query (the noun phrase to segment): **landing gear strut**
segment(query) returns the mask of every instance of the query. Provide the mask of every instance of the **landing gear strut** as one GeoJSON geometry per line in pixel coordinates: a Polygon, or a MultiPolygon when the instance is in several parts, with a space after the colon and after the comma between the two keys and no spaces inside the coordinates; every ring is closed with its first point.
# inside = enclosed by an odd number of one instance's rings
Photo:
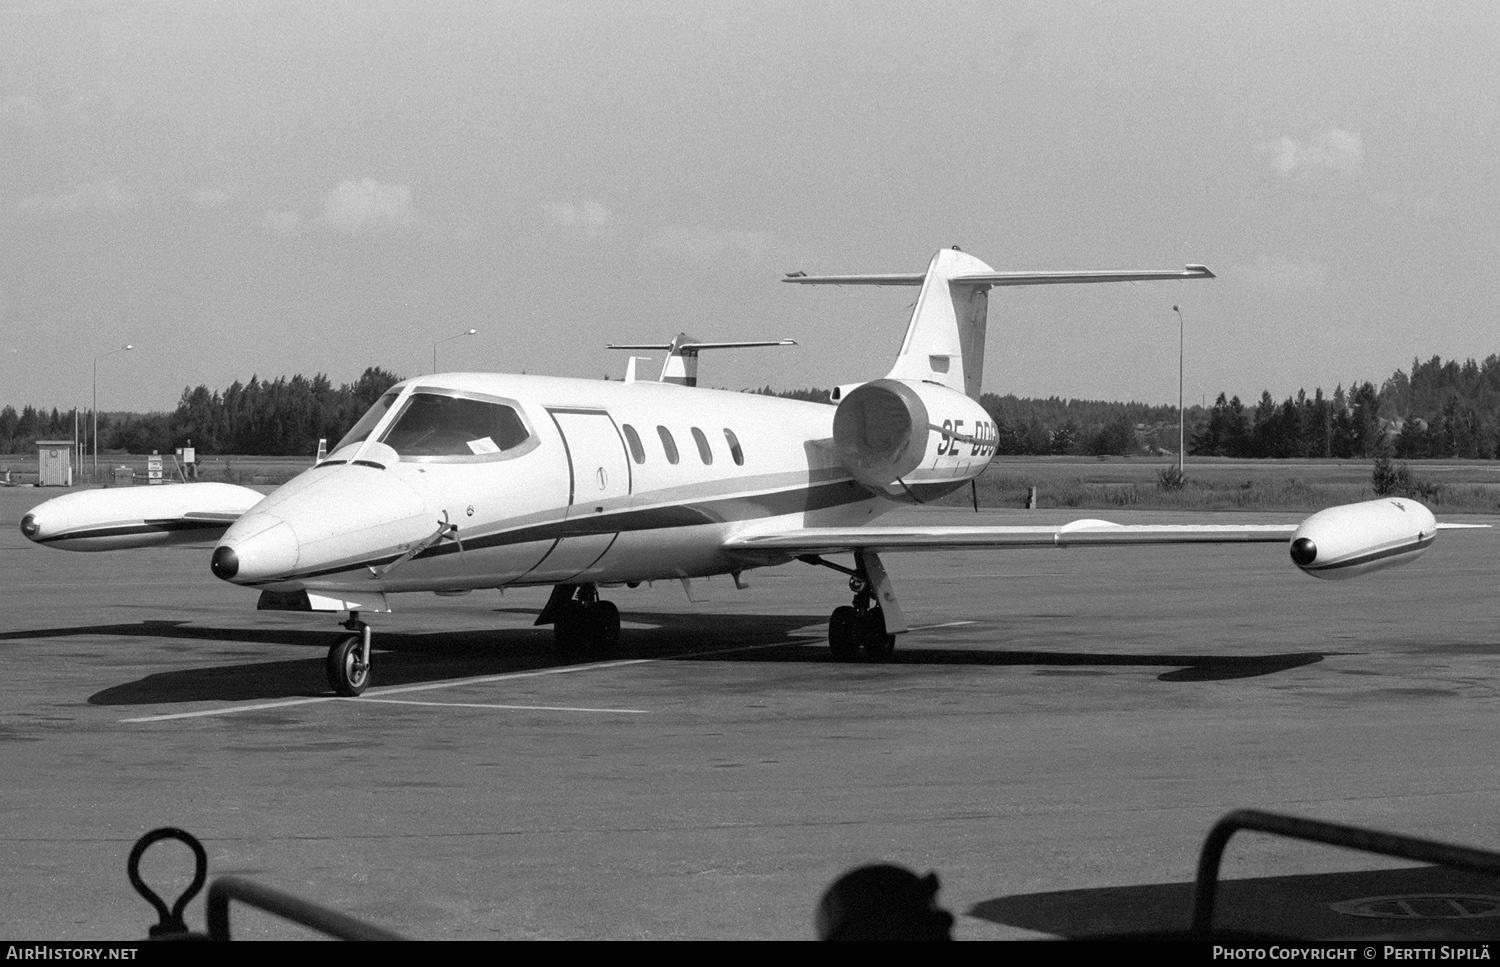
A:
{"type": "Polygon", "coordinates": [[[536,624],[553,623],[556,643],[561,651],[572,654],[584,651],[609,652],[619,643],[621,626],[618,608],[612,603],[599,598],[595,584],[556,585],[547,604],[538,616],[536,624]]]}
{"type": "Polygon", "coordinates": [[[343,639],[329,651],[326,664],[327,679],[335,693],[343,697],[357,697],[365,690],[370,681],[371,656],[370,652],[371,628],[360,620],[358,611],[351,611],[348,620],[341,623],[343,628],[355,633],[343,639]]]}
{"type": "Polygon", "coordinates": [[[844,568],[814,555],[801,557],[804,562],[830,568],[849,575],[849,586],[854,595],[852,605],[837,607],[830,616],[828,637],[831,651],[835,660],[848,661],[857,658],[862,651],[868,661],[884,661],[891,660],[895,647],[895,634],[906,631],[906,623],[884,570],[874,552],[857,551],[855,569],[844,568]]]}

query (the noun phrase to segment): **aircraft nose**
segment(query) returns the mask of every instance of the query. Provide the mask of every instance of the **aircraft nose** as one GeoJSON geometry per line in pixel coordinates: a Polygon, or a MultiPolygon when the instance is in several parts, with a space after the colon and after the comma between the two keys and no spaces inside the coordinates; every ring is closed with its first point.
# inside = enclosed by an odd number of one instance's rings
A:
{"type": "Polygon", "coordinates": [[[230,581],[235,577],[239,569],[239,557],[232,548],[225,546],[219,546],[214,551],[211,561],[211,571],[217,577],[223,580],[230,581]]]}
{"type": "Polygon", "coordinates": [[[20,529],[22,534],[28,539],[34,541],[38,539],[41,531],[41,525],[33,513],[29,513],[24,515],[20,522],[20,529]]]}
{"type": "Polygon", "coordinates": [[[268,515],[257,515],[261,520],[245,520],[240,522],[263,525],[247,536],[242,531],[235,540],[217,546],[210,561],[210,569],[218,578],[238,584],[249,584],[274,580],[295,571],[300,555],[300,546],[296,535],[284,520],[268,515]]]}
{"type": "Polygon", "coordinates": [[[1294,540],[1291,545],[1290,554],[1293,561],[1298,567],[1306,567],[1314,563],[1317,558],[1317,546],[1311,539],[1304,537],[1294,540]]]}

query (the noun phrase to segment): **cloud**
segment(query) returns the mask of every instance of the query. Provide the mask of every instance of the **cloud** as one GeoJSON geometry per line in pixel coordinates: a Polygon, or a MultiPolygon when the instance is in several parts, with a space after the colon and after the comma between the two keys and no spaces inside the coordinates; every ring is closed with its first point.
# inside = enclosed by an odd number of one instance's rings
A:
{"type": "Polygon", "coordinates": [[[21,200],[16,206],[18,212],[36,217],[50,218],[67,217],[92,212],[123,212],[138,209],[141,203],[140,191],[113,179],[108,181],[80,185],[68,192],[56,195],[34,195],[21,200]]]}
{"type": "Polygon", "coordinates": [[[649,264],[667,263],[696,265],[701,268],[725,268],[749,272],[762,271],[772,247],[772,236],[769,232],[727,231],[681,226],[669,226],[655,232],[643,242],[639,250],[639,257],[649,264]]]}
{"type": "Polygon", "coordinates": [[[370,178],[357,181],[344,181],[324,196],[315,224],[321,228],[349,236],[386,234],[405,228],[415,221],[411,189],[405,185],[383,184],[370,178]]]}
{"type": "Polygon", "coordinates": [[[27,96],[15,95],[0,97],[0,127],[10,127],[29,130],[39,130],[47,128],[76,128],[93,124],[94,116],[102,102],[98,95],[78,94],[63,102],[47,105],[27,96]]]}
{"type": "Polygon", "coordinates": [[[1328,281],[1327,268],[1321,263],[1310,261],[1293,261],[1288,259],[1267,257],[1262,255],[1253,263],[1242,268],[1239,274],[1254,288],[1265,294],[1278,298],[1289,298],[1303,295],[1324,288],[1328,281]]]}
{"type": "MultiPolygon", "coordinates": [[[[416,222],[411,189],[404,185],[382,183],[371,179],[343,181],[324,195],[315,207],[299,209],[276,209],[265,212],[261,224],[268,233],[284,237],[295,237],[311,231],[355,237],[377,236],[395,234],[416,222]]],[[[201,205],[215,196],[210,195],[198,200],[201,205]]]]}
{"type": "Polygon", "coordinates": [[[294,210],[271,210],[264,215],[262,224],[267,233],[284,237],[294,237],[302,233],[302,216],[294,210]]]}
{"type": "Polygon", "coordinates": [[[592,201],[571,202],[560,201],[541,204],[541,208],[554,227],[580,230],[588,238],[599,238],[613,220],[613,216],[604,206],[592,201]]]}
{"type": "Polygon", "coordinates": [[[1356,175],[1361,171],[1364,158],[1362,139],[1359,135],[1339,129],[1331,129],[1309,144],[1287,137],[1261,145],[1259,149],[1274,171],[1284,178],[1303,180],[1327,174],[1356,175]]]}
{"type": "Polygon", "coordinates": [[[229,203],[240,190],[236,187],[228,187],[217,185],[212,185],[198,189],[193,194],[192,199],[196,207],[203,209],[210,209],[223,207],[229,203]]]}

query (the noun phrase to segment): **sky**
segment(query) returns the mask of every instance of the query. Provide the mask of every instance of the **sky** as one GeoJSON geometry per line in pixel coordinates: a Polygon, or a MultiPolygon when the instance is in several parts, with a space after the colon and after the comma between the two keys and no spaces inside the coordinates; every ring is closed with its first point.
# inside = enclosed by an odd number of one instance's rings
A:
{"type": "Polygon", "coordinates": [[[627,358],[607,342],[792,338],[797,347],[705,354],[701,382],[721,387],[825,387],[883,376],[901,342],[915,289],[785,286],[783,273],[915,272],[952,244],[1000,270],[1155,269],[1207,264],[1216,280],[994,290],[992,294],[984,389],[1023,396],[1176,403],[1180,333],[1188,402],[1382,381],[1417,358],[1481,359],[1500,351],[1500,4],[1485,0],[900,2],[669,0],[492,2],[0,2],[0,404],[107,409],[171,410],[186,387],[319,373],[345,383],[375,365],[409,377],[438,368],[620,378],[627,358]]]}

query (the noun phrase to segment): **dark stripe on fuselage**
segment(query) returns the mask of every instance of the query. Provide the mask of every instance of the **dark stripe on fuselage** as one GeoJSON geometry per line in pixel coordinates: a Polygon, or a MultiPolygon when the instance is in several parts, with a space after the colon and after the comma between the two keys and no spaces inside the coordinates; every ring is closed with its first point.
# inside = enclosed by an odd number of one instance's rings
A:
{"type": "Polygon", "coordinates": [[[1366,564],[1407,553],[1411,553],[1423,550],[1432,544],[1436,537],[1435,532],[1431,535],[1421,536],[1414,542],[1376,551],[1324,565],[1317,565],[1301,568],[1309,572],[1325,570],[1336,570],[1366,564]]]}
{"type": "Polygon", "coordinates": [[[177,520],[147,521],[81,530],[40,538],[35,543],[47,544],[54,542],[185,531],[226,531],[233,521],[177,520]]]}
{"type": "MultiPolygon", "coordinates": [[[[870,499],[875,495],[860,484],[848,479],[767,493],[731,497],[636,510],[629,509],[544,523],[461,540],[464,551],[575,537],[679,528],[751,520],[829,509],[870,499]]],[[[376,568],[400,558],[400,554],[390,554],[378,558],[302,573],[295,573],[257,582],[246,582],[246,586],[314,578],[365,568],[376,568]]],[[[419,560],[461,552],[457,543],[430,548],[412,559],[419,560]]]]}

